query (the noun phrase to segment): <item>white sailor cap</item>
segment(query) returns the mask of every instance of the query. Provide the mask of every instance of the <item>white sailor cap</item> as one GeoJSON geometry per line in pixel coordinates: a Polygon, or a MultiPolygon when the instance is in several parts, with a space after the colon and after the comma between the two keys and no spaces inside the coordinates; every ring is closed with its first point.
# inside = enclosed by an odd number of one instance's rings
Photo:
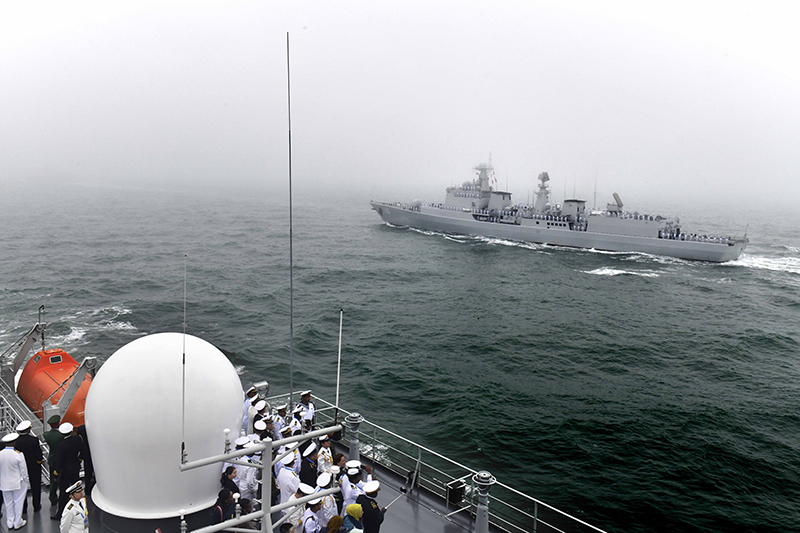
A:
{"type": "Polygon", "coordinates": [[[357,468],[352,468],[347,470],[347,474],[348,476],[352,476],[360,474],[360,470],[357,468]]]}
{"type": "Polygon", "coordinates": [[[16,427],[16,431],[19,432],[24,431],[30,429],[32,425],[30,421],[31,420],[27,420],[20,422],[16,427]]]}
{"type": "Polygon", "coordinates": [[[259,412],[266,408],[267,404],[268,403],[264,400],[259,400],[255,405],[255,410],[259,412]]]}
{"type": "Polygon", "coordinates": [[[2,442],[9,443],[17,440],[19,436],[19,434],[15,432],[13,432],[6,435],[2,438],[2,442]]]}
{"type": "Polygon", "coordinates": [[[82,482],[80,480],[75,483],[69,486],[66,490],[67,494],[70,495],[80,490],[83,490],[82,482]]]}
{"type": "Polygon", "coordinates": [[[332,476],[338,475],[340,472],[340,468],[336,465],[332,465],[331,467],[331,471],[330,471],[332,476]]]}
{"type": "Polygon", "coordinates": [[[258,431],[262,431],[266,430],[266,420],[264,419],[260,419],[254,423],[254,429],[258,431]]]}
{"type": "Polygon", "coordinates": [[[248,439],[248,442],[243,445],[243,448],[247,449],[248,448],[256,446],[256,444],[252,441],[248,439]]]}
{"type": "Polygon", "coordinates": [[[330,440],[330,437],[327,435],[323,435],[319,437],[320,444],[326,441],[330,440]]]}
{"type": "Polygon", "coordinates": [[[312,506],[319,504],[322,500],[322,498],[316,498],[318,499],[310,500],[308,503],[312,506]]]}
{"type": "Polygon", "coordinates": [[[314,488],[307,484],[301,482],[299,485],[298,490],[305,494],[306,495],[310,495],[314,494],[315,490],[314,488]]]}
{"type": "Polygon", "coordinates": [[[288,453],[288,454],[283,457],[282,457],[281,461],[283,464],[288,466],[290,464],[295,460],[294,454],[292,453],[288,453]]]}
{"type": "Polygon", "coordinates": [[[310,395],[312,391],[310,390],[304,390],[306,391],[302,391],[300,394],[301,397],[308,395],[310,395]]]}
{"type": "Polygon", "coordinates": [[[358,460],[350,460],[345,463],[345,466],[349,469],[357,468],[355,469],[357,469],[361,467],[361,462],[358,460]]]}
{"type": "Polygon", "coordinates": [[[248,390],[247,388],[246,394],[248,395],[252,392],[256,392],[256,390],[257,390],[255,386],[251,386],[248,390]]]}
{"type": "Polygon", "coordinates": [[[62,424],[59,427],[59,432],[62,434],[67,435],[73,432],[73,425],[67,422],[62,424]]]}
{"type": "Polygon", "coordinates": [[[300,413],[302,413],[306,410],[300,406],[298,406],[293,410],[293,414],[300,413]]]}
{"type": "Polygon", "coordinates": [[[324,472],[317,477],[316,484],[319,487],[325,487],[330,484],[331,480],[331,476],[332,477],[330,473],[324,472]]]}
{"type": "Polygon", "coordinates": [[[288,426],[284,426],[280,431],[282,433],[288,432],[292,430],[292,427],[287,425],[288,426]]]}
{"type": "Polygon", "coordinates": [[[316,444],[312,441],[303,453],[303,457],[307,457],[314,453],[316,449],[316,444]]]}
{"type": "Polygon", "coordinates": [[[275,408],[279,411],[284,410],[286,410],[288,406],[287,405],[285,402],[284,404],[279,405],[275,408]]]}
{"type": "Polygon", "coordinates": [[[249,442],[249,438],[245,436],[242,436],[237,438],[234,442],[236,446],[242,446],[248,442],[249,442]]]}
{"type": "Polygon", "coordinates": [[[380,489],[380,485],[379,481],[375,480],[368,482],[363,487],[364,492],[368,494],[376,492],[380,489]]]}

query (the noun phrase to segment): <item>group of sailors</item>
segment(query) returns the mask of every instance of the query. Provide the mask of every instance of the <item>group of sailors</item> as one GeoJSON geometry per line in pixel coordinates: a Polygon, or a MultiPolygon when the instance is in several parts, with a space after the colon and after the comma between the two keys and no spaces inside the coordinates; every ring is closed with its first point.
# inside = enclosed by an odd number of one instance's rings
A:
{"type": "Polygon", "coordinates": [[[664,230],[659,230],[658,237],[662,239],[699,242],[730,245],[732,240],[728,237],[718,237],[705,235],[689,234],[682,233],[664,230]]]}
{"type": "MultiPolygon", "coordinates": [[[[381,484],[374,478],[371,468],[357,460],[347,461],[343,454],[334,452],[332,434],[316,439],[290,443],[273,450],[273,459],[280,457],[271,471],[272,505],[283,504],[338,486],[342,492],[313,499],[305,504],[287,508],[280,513],[285,520],[278,531],[300,533],[378,533],[385,509],[380,509],[374,501],[381,484]]],[[[267,438],[277,441],[306,433],[314,428],[316,411],[309,389],[300,393],[300,401],[288,416],[288,404],[277,405],[274,414],[265,399],[259,398],[256,388],[252,387],[246,393],[242,421],[242,435],[234,441],[237,450],[251,448],[267,438]]],[[[218,523],[253,511],[253,502],[261,499],[261,488],[266,481],[257,479],[266,471],[253,467],[225,463],[220,481],[222,487],[211,514],[212,522],[218,523]],[[238,510],[234,494],[238,494],[238,510]]],[[[252,463],[262,460],[258,453],[240,458],[252,463]]],[[[250,523],[240,527],[255,529],[255,524],[250,523]]]]}
{"type": "MultiPolygon", "coordinates": [[[[93,470],[84,426],[73,427],[69,422],[61,423],[61,416],[55,415],[47,420],[52,429],[42,435],[49,447],[48,464],[51,476],[50,503],[54,509],[49,518],[60,521],[59,533],[78,533],[88,531],[88,511],[84,495],[84,488],[80,475],[82,461],[86,482],[92,484],[93,470]]],[[[16,431],[6,434],[2,439],[4,447],[0,453],[0,485],[6,510],[6,523],[9,530],[25,527],[28,507],[27,492],[31,490],[33,513],[41,511],[41,471],[44,460],[39,439],[31,433],[32,424],[28,419],[16,425],[16,431]]]]}
{"type": "Polygon", "coordinates": [[[637,213],[625,213],[617,211],[609,211],[606,215],[616,217],[622,219],[640,220],[647,221],[656,221],[657,217],[650,215],[641,215],[637,213]]]}

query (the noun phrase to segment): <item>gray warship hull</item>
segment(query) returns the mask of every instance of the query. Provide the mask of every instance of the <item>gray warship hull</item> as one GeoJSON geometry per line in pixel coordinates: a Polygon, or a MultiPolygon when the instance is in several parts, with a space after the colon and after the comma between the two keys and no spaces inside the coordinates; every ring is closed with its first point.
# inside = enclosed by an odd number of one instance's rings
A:
{"type": "MultiPolygon", "coordinates": [[[[468,208],[450,209],[445,207],[411,205],[373,201],[371,206],[385,222],[398,226],[406,226],[424,230],[455,234],[490,237],[549,245],[617,252],[638,252],[698,261],[721,262],[736,260],[746,246],[747,241],[718,239],[687,240],[634,235],[572,229],[570,224],[549,224],[547,220],[517,216],[495,217],[483,216],[468,208]]],[[[635,221],[640,225],[657,224],[657,221],[635,221]]],[[[600,215],[590,215],[586,226],[592,228],[592,219],[600,215]]]]}

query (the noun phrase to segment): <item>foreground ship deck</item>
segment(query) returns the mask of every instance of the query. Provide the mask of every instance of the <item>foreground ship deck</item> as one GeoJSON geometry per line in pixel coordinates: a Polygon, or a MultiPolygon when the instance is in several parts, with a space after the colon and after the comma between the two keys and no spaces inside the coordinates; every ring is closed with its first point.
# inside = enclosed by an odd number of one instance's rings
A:
{"type": "MultiPolygon", "coordinates": [[[[350,429],[335,446],[336,450],[347,454],[354,435],[360,435],[357,444],[363,462],[372,465],[383,486],[377,501],[382,507],[404,494],[387,512],[381,531],[385,533],[404,533],[415,531],[451,533],[476,531],[475,517],[479,496],[474,480],[478,472],[362,418],[357,414],[338,409],[339,419],[346,417],[350,429]],[[358,433],[353,430],[352,421],[357,421],[358,433]]],[[[499,482],[491,486],[489,502],[490,519],[488,531],[495,532],[601,532],[603,531],[499,482]]],[[[19,421],[30,418],[34,423],[34,434],[41,435],[41,423],[13,391],[14,376],[4,369],[0,383],[0,432],[11,432],[19,421]]],[[[21,530],[33,533],[57,533],[60,522],[51,519],[48,505],[47,478],[45,473],[41,512],[34,513],[29,501],[28,524],[21,530]]],[[[104,513],[90,502],[90,531],[128,533],[131,525],[104,513]]],[[[167,519],[139,521],[137,531],[155,531],[158,527],[162,533],[180,532],[179,519],[167,519]]],[[[318,407],[318,423],[325,428],[333,425],[334,406],[315,396],[318,407]]],[[[189,532],[203,527],[206,512],[187,518],[189,532]]],[[[4,516],[0,521],[0,532],[8,530],[4,516]]],[[[271,403],[286,400],[284,396],[270,398],[271,403]]],[[[102,445],[92,442],[92,448],[102,445]]],[[[279,515],[273,515],[275,522],[279,515]]]]}
{"type": "Polygon", "coordinates": [[[510,192],[495,191],[489,184],[492,167],[484,164],[477,166],[478,178],[461,186],[448,188],[445,203],[439,204],[424,203],[418,200],[408,203],[371,201],[372,207],[384,221],[390,224],[446,233],[489,237],[559,246],[618,252],[637,252],[699,261],[724,262],[737,259],[749,242],[746,237],[712,236],[683,232],[678,219],[623,211],[623,204],[615,192],[615,203],[608,204],[605,211],[588,211],[584,200],[568,199],[561,205],[551,206],[548,185],[549,177],[546,172],[539,175],[540,184],[534,205],[512,204],[510,192]]]}

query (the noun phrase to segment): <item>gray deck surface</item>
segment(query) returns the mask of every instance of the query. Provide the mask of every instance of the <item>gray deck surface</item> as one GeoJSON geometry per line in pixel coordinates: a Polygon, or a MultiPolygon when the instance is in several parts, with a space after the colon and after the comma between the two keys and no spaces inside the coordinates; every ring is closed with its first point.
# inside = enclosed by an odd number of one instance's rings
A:
{"type": "MultiPolygon", "coordinates": [[[[407,533],[411,532],[440,533],[460,533],[474,531],[474,522],[468,512],[464,511],[447,518],[443,515],[456,510],[452,506],[448,510],[442,498],[423,490],[403,496],[387,510],[380,533],[407,533]]],[[[134,533],[138,531],[152,533],[159,527],[163,533],[179,533],[179,525],[177,519],[173,520],[128,522],[124,524],[119,524],[90,504],[90,532],[95,533],[134,533]]],[[[29,498],[28,524],[18,531],[33,533],[58,533],[58,521],[51,520],[48,493],[44,490],[42,496],[42,510],[37,513],[32,513],[32,506],[29,498]]],[[[376,500],[383,508],[402,493],[400,489],[403,480],[391,472],[375,464],[374,471],[381,484],[381,489],[376,500]]],[[[0,532],[7,532],[5,509],[0,520],[0,532]]],[[[204,525],[191,521],[190,530],[204,525]]],[[[499,531],[491,527],[489,531],[499,531]]]]}

